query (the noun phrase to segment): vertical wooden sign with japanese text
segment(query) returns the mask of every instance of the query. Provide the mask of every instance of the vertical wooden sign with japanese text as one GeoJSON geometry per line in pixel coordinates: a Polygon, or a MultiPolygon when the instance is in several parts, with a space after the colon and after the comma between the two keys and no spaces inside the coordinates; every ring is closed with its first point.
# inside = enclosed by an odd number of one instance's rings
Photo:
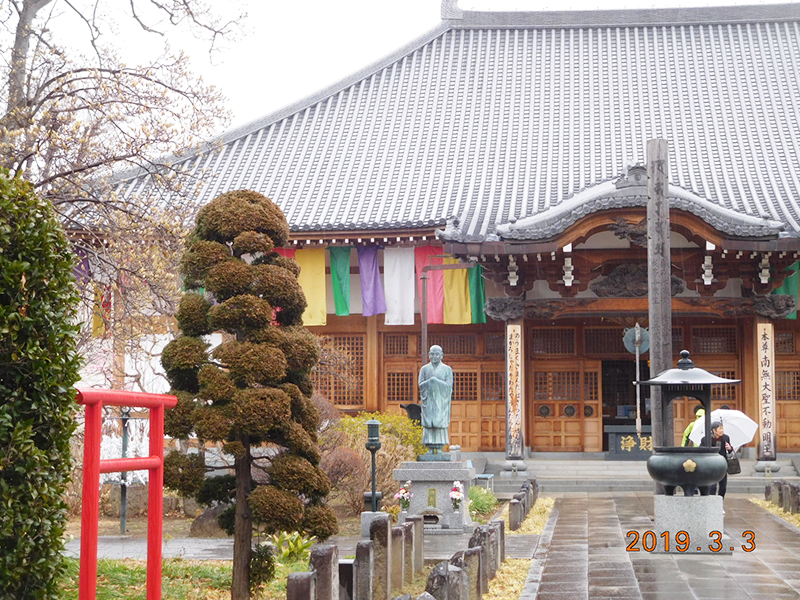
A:
{"type": "Polygon", "coordinates": [[[757,368],[758,378],[759,412],[758,420],[759,426],[758,451],[758,461],[771,461],[776,459],[776,440],[775,419],[776,403],[775,399],[774,336],[774,326],[772,322],[760,321],[756,324],[757,340],[757,368]]]}
{"type": "MultiPolygon", "coordinates": [[[[648,256],[648,311],[650,335],[650,363],[651,373],[660,373],[672,366],[672,322],[670,221],[668,188],[669,184],[668,168],[669,164],[668,141],[661,139],[647,140],[647,162],[648,192],[647,216],[648,256]]],[[[652,437],[654,446],[672,446],[674,435],[673,414],[671,405],[662,403],[662,391],[660,386],[652,386],[651,393],[652,437]]]]}
{"type": "Polygon", "coordinates": [[[507,385],[506,408],[506,459],[524,459],[524,409],[523,392],[524,388],[523,349],[523,319],[517,319],[506,323],[506,379],[507,385]]]}

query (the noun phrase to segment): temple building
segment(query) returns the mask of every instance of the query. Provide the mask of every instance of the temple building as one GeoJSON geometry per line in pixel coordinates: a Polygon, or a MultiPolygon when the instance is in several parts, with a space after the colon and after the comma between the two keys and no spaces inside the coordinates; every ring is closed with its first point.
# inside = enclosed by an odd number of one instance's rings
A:
{"type": "MultiPolygon", "coordinates": [[[[533,452],[603,452],[616,442],[608,427],[632,425],[636,414],[636,362],[624,338],[636,323],[648,328],[647,140],[666,139],[672,287],[672,351],[689,350],[696,366],[743,383],[716,388],[713,404],[743,410],[761,425],[758,440],[770,452],[800,451],[800,341],[794,313],[800,245],[800,4],[674,9],[549,12],[479,12],[460,9],[456,0],[443,0],[441,24],[394,53],[306,99],[223,136],[215,145],[181,159],[182,172],[207,175],[200,192],[206,201],[228,190],[255,189],[272,199],[285,211],[292,233],[291,253],[303,267],[303,284],[310,305],[304,322],[348,351],[352,383],[320,378],[317,389],[344,410],[400,410],[400,404],[418,400],[417,376],[430,344],[441,345],[455,376],[450,439],[467,451],[505,451],[510,458],[533,452]]],[[[675,401],[676,445],[697,401],[675,401]]],[[[141,193],[145,177],[120,183],[120,194],[141,193]]],[[[648,353],[642,353],[640,380],[649,378],[648,353]]],[[[648,399],[641,397],[640,412],[648,424],[648,399]]]]}

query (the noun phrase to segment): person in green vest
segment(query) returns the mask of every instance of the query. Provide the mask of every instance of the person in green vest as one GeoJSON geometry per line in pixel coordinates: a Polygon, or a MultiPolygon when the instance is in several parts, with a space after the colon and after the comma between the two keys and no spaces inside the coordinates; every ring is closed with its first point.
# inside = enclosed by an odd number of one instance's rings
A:
{"type": "Polygon", "coordinates": [[[704,417],[705,413],[704,409],[702,405],[697,405],[694,409],[695,416],[695,420],[688,425],[684,431],[682,441],[682,446],[698,445],[690,441],[689,437],[695,425],[698,421],[704,417]]]}

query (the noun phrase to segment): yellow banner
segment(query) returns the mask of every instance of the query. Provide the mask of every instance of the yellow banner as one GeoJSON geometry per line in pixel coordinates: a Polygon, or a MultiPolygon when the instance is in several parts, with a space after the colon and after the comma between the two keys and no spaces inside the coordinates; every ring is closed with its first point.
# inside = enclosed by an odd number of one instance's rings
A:
{"type": "Polygon", "coordinates": [[[295,252],[295,259],[300,266],[301,270],[298,280],[303,290],[308,304],[303,316],[303,324],[307,326],[319,326],[326,325],[327,306],[325,262],[325,249],[300,249],[295,252]]]}
{"type": "MultiPolygon", "coordinates": [[[[468,281],[468,269],[444,270],[444,324],[470,324],[472,320],[470,296],[468,281]]],[[[458,260],[454,258],[444,258],[443,264],[458,264],[458,260]]]]}

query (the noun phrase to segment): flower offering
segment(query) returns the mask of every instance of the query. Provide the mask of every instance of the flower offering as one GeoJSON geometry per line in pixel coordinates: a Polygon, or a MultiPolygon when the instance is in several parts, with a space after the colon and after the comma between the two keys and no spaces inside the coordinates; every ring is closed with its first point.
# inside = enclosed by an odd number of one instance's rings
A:
{"type": "Polygon", "coordinates": [[[413,495],[410,490],[411,490],[411,481],[406,481],[403,487],[400,488],[398,492],[393,497],[398,500],[401,506],[402,510],[407,510],[410,505],[410,501],[413,495]]]}
{"type": "Polygon", "coordinates": [[[453,486],[450,492],[450,497],[452,504],[454,510],[458,510],[464,497],[463,490],[463,484],[459,481],[454,481],[453,486]]]}

